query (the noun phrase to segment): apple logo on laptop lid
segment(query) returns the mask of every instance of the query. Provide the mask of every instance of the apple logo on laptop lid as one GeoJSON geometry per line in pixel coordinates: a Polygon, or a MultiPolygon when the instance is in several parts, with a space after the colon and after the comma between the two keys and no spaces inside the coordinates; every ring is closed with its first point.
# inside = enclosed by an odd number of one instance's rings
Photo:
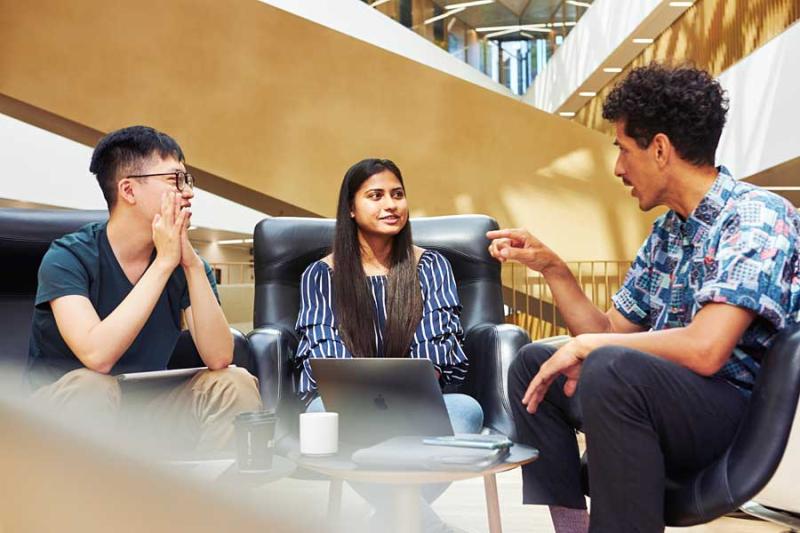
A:
{"type": "Polygon", "coordinates": [[[376,408],[380,410],[387,410],[388,406],[382,394],[378,394],[378,396],[373,399],[373,402],[376,408]]]}

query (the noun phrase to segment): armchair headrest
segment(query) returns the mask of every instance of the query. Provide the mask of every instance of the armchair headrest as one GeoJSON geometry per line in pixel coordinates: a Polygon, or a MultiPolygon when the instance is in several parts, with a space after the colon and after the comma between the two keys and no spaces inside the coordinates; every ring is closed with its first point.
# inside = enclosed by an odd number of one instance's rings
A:
{"type": "MultiPolygon", "coordinates": [[[[268,324],[292,327],[296,318],[299,304],[299,286],[302,273],[308,265],[331,252],[336,220],[292,217],[276,217],[263,220],[256,226],[254,234],[254,255],[256,292],[254,325],[257,327],[268,324]]],[[[499,226],[494,219],[480,214],[410,219],[414,243],[424,248],[436,250],[444,255],[452,265],[464,309],[462,317],[465,330],[480,322],[502,323],[502,298],[500,290],[500,265],[487,254],[489,242],[484,233],[499,226]]]]}
{"type": "Polygon", "coordinates": [[[0,262],[4,268],[4,276],[0,277],[0,293],[26,294],[35,292],[38,269],[42,259],[52,241],[89,223],[105,221],[108,217],[108,211],[47,209],[0,208],[0,262]]]}

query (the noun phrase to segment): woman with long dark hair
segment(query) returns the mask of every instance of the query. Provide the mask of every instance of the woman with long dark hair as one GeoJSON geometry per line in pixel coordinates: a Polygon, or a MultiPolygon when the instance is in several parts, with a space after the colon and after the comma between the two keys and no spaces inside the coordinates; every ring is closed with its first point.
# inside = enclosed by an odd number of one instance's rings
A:
{"type": "MultiPolygon", "coordinates": [[[[384,159],[365,159],[352,166],[346,173],[340,190],[333,253],[310,265],[303,274],[301,285],[302,300],[296,328],[301,337],[296,355],[304,361],[297,392],[310,403],[309,410],[322,409],[308,359],[318,357],[411,357],[431,359],[443,385],[463,381],[469,363],[461,347],[460,305],[450,264],[440,253],[414,246],[408,221],[408,207],[401,171],[392,161],[384,159]]],[[[482,413],[475,399],[461,394],[445,394],[445,400],[456,433],[478,432],[482,423],[482,413]]]]}
{"type": "MultiPolygon", "coordinates": [[[[301,338],[296,354],[304,361],[297,392],[308,402],[307,411],[322,411],[324,407],[317,393],[309,359],[323,357],[398,357],[429,358],[433,363],[442,385],[463,381],[469,364],[460,343],[463,334],[459,317],[460,304],[450,264],[440,253],[414,246],[408,219],[408,206],[401,171],[392,161],[384,159],[365,159],[352,166],[345,174],[339,196],[333,253],[310,265],[303,274],[301,285],[302,300],[296,328],[301,338]]],[[[483,413],[477,401],[465,394],[445,394],[444,399],[455,433],[477,433],[482,427],[483,413]]]]}

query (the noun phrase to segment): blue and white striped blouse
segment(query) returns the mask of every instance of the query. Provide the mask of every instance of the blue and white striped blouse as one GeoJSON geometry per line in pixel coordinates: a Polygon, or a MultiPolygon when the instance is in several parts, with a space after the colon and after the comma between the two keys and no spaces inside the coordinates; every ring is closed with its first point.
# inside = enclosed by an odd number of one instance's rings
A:
{"type": "MultiPolygon", "coordinates": [[[[420,258],[417,269],[423,300],[423,312],[421,321],[410,344],[409,357],[430,359],[446,383],[463,381],[468,367],[468,362],[460,343],[463,333],[459,316],[461,308],[451,267],[448,261],[439,253],[431,250],[425,250],[420,258]]],[[[303,272],[301,283],[301,305],[296,327],[300,340],[296,356],[302,360],[302,369],[297,390],[298,395],[306,401],[316,395],[316,383],[312,375],[309,358],[331,357],[342,358],[352,357],[339,334],[338,325],[333,308],[332,268],[323,261],[316,261],[303,272]]],[[[386,307],[385,288],[387,281],[386,276],[368,276],[377,316],[377,326],[374,330],[376,357],[383,357],[383,331],[386,321],[386,307]]]]}

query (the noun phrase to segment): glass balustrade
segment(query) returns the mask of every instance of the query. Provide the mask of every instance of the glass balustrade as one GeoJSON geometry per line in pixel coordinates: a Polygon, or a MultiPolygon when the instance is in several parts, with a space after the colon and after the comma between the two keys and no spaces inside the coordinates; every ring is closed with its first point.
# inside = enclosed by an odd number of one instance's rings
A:
{"type": "Polygon", "coordinates": [[[591,5],[591,0],[531,0],[527,2],[499,0],[360,0],[420,35],[509,89],[515,94],[523,95],[574,26],[591,5]]]}

